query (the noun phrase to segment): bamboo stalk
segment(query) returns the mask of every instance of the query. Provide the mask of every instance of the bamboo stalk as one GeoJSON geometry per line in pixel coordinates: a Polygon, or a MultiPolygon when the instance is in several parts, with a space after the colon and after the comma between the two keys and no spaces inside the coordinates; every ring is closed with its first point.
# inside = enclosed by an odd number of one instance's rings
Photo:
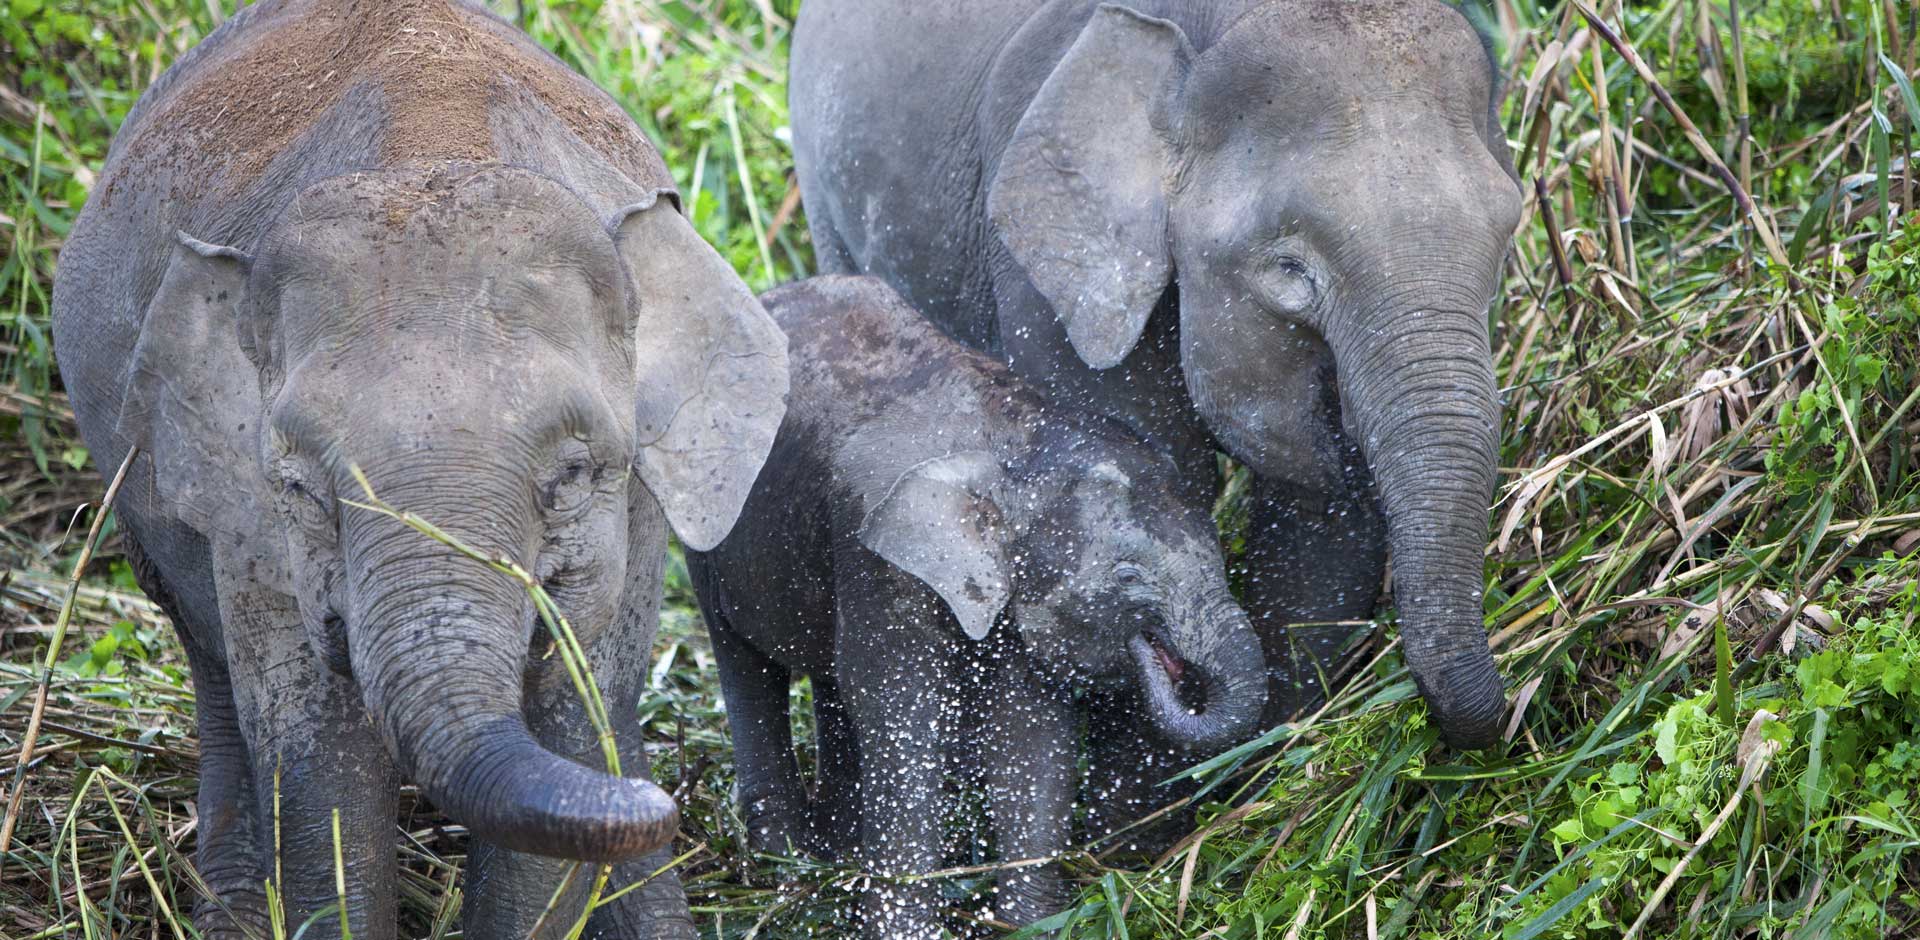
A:
{"type": "Polygon", "coordinates": [[[1790,272],[1793,268],[1771,225],[1754,204],[1747,190],[1718,156],[1691,119],[1659,81],[1645,61],[1582,0],[1573,0],[1573,5],[1603,39],[1628,61],[1653,92],[1656,98],[1681,127],[1684,135],[1732,194],[1742,215],[1752,227],[1775,264],[1790,272]]]}
{"type": "Polygon", "coordinates": [[[1751,117],[1746,63],[1744,55],[1743,34],[1740,0],[1728,0],[1732,59],[1734,66],[1736,111],[1734,131],[1739,165],[1739,180],[1745,190],[1752,192],[1751,117]]]}

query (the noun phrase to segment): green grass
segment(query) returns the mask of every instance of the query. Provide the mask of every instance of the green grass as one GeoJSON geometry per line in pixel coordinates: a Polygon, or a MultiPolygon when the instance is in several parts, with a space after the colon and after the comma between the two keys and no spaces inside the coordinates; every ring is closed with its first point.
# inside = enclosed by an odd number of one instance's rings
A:
{"type": "MultiPolygon", "coordinates": [[[[1521,708],[1510,747],[1466,756],[1440,747],[1387,628],[1368,645],[1355,679],[1327,708],[1203,766],[1199,831],[1156,864],[1076,852],[1067,862],[1084,889],[1061,925],[1073,937],[1596,937],[1861,938],[1920,934],[1920,473],[1920,232],[1906,226],[1913,185],[1902,169],[1920,107],[1907,80],[1919,42],[1911,7],[1884,1],[1740,3],[1737,33],[1725,2],[1665,0],[1599,8],[1703,136],[1710,161],[1640,74],[1568,4],[1496,4],[1510,80],[1505,122],[1531,200],[1491,323],[1504,396],[1503,480],[1488,567],[1487,622],[1521,708]],[[1777,235],[1778,259],[1731,196],[1717,161],[1777,235]]],[[[214,22],[205,0],[13,0],[0,23],[0,225],[0,528],[0,750],[13,765],[33,663],[44,655],[84,525],[67,532],[75,507],[99,489],[67,418],[46,347],[46,291],[57,247],[136,91],[214,22]]],[[[76,604],[13,853],[0,871],[0,935],[173,935],[166,913],[191,907],[192,694],[170,630],[133,587],[110,530],[76,604]]],[[[782,130],[789,3],[612,0],[527,6],[526,25],[539,40],[617,96],[663,148],[702,229],[757,288],[786,280],[810,265],[782,130]]],[[[848,870],[754,857],[744,850],[711,658],[678,563],[673,565],[653,687],[641,707],[657,746],[655,773],[686,807],[683,875],[703,929],[713,936],[840,936],[855,879],[848,870]]],[[[409,809],[404,925],[422,937],[449,923],[460,841],[409,809]]],[[[943,881],[956,931],[993,935],[970,898],[991,876],[972,870],[943,881]]]]}

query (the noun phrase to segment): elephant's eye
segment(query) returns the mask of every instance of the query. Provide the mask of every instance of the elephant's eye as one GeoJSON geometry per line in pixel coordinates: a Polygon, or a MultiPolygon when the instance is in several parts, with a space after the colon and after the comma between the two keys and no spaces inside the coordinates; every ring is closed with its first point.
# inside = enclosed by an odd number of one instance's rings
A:
{"type": "Polygon", "coordinates": [[[283,465],[278,475],[281,487],[280,503],[282,510],[293,522],[310,531],[315,531],[327,528],[332,520],[331,501],[308,481],[305,475],[289,465],[283,465]]]}
{"type": "Polygon", "coordinates": [[[1293,257],[1279,257],[1260,280],[1265,302],[1275,310],[1286,313],[1304,313],[1315,305],[1316,287],[1311,270],[1304,261],[1293,257]]]}
{"type": "Polygon", "coordinates": [[[1116,583],[1123,588],[1136,588],[1146,585],[1146,576],[1144,570],[1137,566],[1129,563],[1123,563],[1114,567],[1113,576],[1116,583]]]}
{"type": "Polygon", "coordinates": [[[540,491],[540,503],[547,512],[570,513],[584,506],[592,496],[602,476],[602,467],[584,455],[564,460],[540,491]]]}
{"type": "Polygon", "coordinates": [[[1269,298],[1274,307],[1288,313],[1304,313],[1313,307],[1313,274],[1304,261],[1284,256],[1273,268],[1273,275],[1269,280],[1269,298]]]}

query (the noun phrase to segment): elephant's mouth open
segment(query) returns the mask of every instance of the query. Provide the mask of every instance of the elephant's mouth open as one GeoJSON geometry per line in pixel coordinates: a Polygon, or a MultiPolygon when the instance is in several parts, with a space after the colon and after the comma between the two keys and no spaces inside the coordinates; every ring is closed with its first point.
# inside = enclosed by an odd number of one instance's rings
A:
{"type": "Polygon", "coordinates": [[[1141,635],[1148,645],[1161,668],[1165,671],[1170,682],[1176,686],[1181,684],[1187,665],[1154,630],[1143,631],[1141,635]]]}
{"type": "Polygon", "coordinates": [[[1143,669],[1164,674],[1165,686],[1190,714],[1201,714],[1207,706],[1207,697],[1202,676],[1176,651],[1176,647],[1154,628],[1147,628],[1137,635],[1131,643],[1136,660],[1143,669]]]}

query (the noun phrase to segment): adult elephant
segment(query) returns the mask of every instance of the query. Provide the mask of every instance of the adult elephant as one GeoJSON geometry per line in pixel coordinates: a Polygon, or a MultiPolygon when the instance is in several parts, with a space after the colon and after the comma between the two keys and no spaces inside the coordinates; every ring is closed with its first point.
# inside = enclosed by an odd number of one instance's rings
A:
{"type": "Polygon", "coordinates": [[[175,621],[192,665],[201,751],[196,865],[211,893],[194,912],[202,935],[265,936],[276,908],[321,935],[392,938],[397,930],[396,800],[402,776],[472,833],[462,918],[470,938],[558,937],[576,923],[591,878],[571,875],[567,859],[617,863],[615,885],[648,881],[592,915],[596,937],[694,936],[684,897],[672,874],[656,879],[678,825],[675,804],[649,780],[636,709],[657,621],[669,525],[692,548],[712,547],[731,528],[785,412],[785,338],[731,269],[688,224],[658,154],[618,105],[521,34],[477,8],[445,0],[262,0],[237,14],[165,73],[131,111],[60,257],[53,313],[62,376],[94,459],[111,468],[138,446],[118,507],[139,581],[175,621]],[[569,615],[610,712],[624,777],[606,773],[597,735],[521,584],[357,502],[365,485],[488,556],[521,562],[569,615]]]}
{"type": "Polygon", "coordinates": [[[951,332],[1078,404],[1120,417],[1176,455],[1196,501],[1217,492],[1216,446],[1256,474],[1247,601],[1268,647],[1271,719],[1311,702],[1350,626],[1286,627],[1370,616],[1391,550],[1405,656],[1445,739],[1458,747],[1486,746],[1498,738],[1505,697],[1483,630],[1482,558],[1495,471],[1497,410],[1485,316],[1522,199],[1493,110],[1498,77],[1484,40],[1458,11],[1436,0],[958,0],[808,0],[795,33],[790,94],[798,171],[822,269],[881,275],[951,332]]]}

